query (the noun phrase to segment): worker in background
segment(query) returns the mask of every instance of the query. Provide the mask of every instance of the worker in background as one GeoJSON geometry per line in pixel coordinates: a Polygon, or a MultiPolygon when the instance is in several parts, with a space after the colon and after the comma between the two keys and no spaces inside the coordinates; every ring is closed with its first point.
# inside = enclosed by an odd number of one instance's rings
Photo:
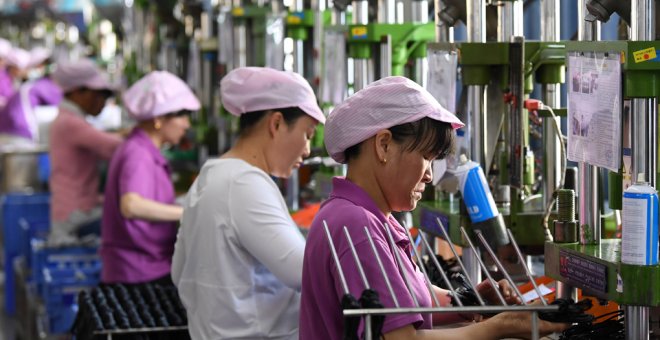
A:
{"type": "MultiPolygon", "coordinates": [[[[432,180],[431,161],[446,157],[453,149],[455,129],[464,125],[454,115],[446,110],[424,89],[412,81],[403,77],[388,77],[373,83],[346,100],[329,115],[325,131],[325,143],[328,152],[333,159],[348,166],[346,177],[333,178],[333,189],[329,199],[323,203],[312,224],[305,251],[300,322],[300,339],[342,339],[345,325],[342,310],[342,298],[345,294],[324,228],[327,222],[349,289],[353,296],[360,297],[364,287],[343,228],[347,227],[371,288],[379,293],[380,303],[387,308],[396,308],[364,229],[368,227],[400,307],[416,307],[411,294],[415,295],[420,307],[432,307],[432,294],[437,296],[443,307],[451,304],[447,291],[434,286],[430,293],[425,278],[411,259],[411,246],[406,231],[391,214],[395,211],[412,211],[421,198],[426,184],[432,180]],[[395,245],[391,247],[385,228],[391,231],[395,245]],[[397,265],[394,256],[395,251],[403,261],[401,268],[397,265]],[[408,290],[403,276],[410,278],[412,293],[408,290]]],[[[527,337],[532,333],[530,313],[502,313],[485,321],[461,328],[432,330],[433,322],[430,314],[409,314],[389,315],[385,316],[382,332],[384,339],[497,339],[511,337],[527,337]]],[[[564,330],[566,325],[538,321],[541,333],[564,330]]],[[[510,286],[501,281],[499,287],[509,303],[519,303],[510,286]]],[[[495,291],[490,284],[482,285],[477,288],[482,294],[493,299],[495,291]]]]}
{"type": "Polygon", "coordinates": [[[18,89],[23,82],[27,79],[27,73],[30,63],[31,56],[29,51],[26,50],[19,47],[12,47],[10,52],[6,58],[6,69],[10,77],[12,82],[12,86],[14,90],[18,89]]]}
{"type": "Polygon", "coordinates": [[[190,126],[189,113],[200,109],[200,102],[188,86],[173,74],[163,71],[154,71],[139,80],[122,95],[125,107],[138,124],[112,157],[106,184],[101,235],[102,239],[100,253],[103,263],[101,281],[105,283],[173,283],[170,274],[178,223],[183,211],[182,207],[175,204],[175,193],[168,164],[160,150],[166,145],[177,145],[190,126]]]}
{"type": "Polygon", "coordinates": [[[11,43],[4,39],[0,38],[0,110],[5,106],[7,101],[11,95],[15,92],[12,79],[9,73],[7,68],[7,64],[6,60],[12,49],[11,43]]]}
{"type": "Polygon", "coordinates": [[[220,85],[222,102],[226,110],[239,117],[239,137],[231,149],[219,158],[207,161],[187,194],[173,260],[172,277],[188,313],[189,330],[193,339],[239,338],[244,339],[298,339],[298,318],[302,265],[305,241],[290,215],[280,191],[271,177],[288,178],[310,152],[310,143],[317,125],[326,121],[310,86],[299,74],[256,67],[234,69],[223,78],[220,85]]]}
{"type": "Polygon", "coordinates": [[[48,241],[51,246],[71,245],[79,242],[78,233],[94,232],[98,234],[102,212],[99,191],[99,182],[98,161],[110,159],[114,151],[123,140],[120,136],[95,129],[85,119],[86,115],[97,116],[103,109],[107,99],[113,95],[113,87],[99,68],[89,58],[76,61],[59,62],[53,74],[53,78],[60,86],[65,96],[60,104],[58,116],[51,125],[49,138],[51,165],[50,187],[51,193],[51,228],[48,241]]]}
{"type": "Polygon", "coordinates": [[[17,92],[10,97],[4,109],[0,110],[0,140],[11,141],[18,144],[27,145],[40,143],[39,123],[36,111],[42,106],[57,106],[63,98],[62,91],[47,72],[47,68],[50,58],[50,51],[43,48],[36,48],[31,51],[27,69],[29,80],[22,84],[17,92]]]}

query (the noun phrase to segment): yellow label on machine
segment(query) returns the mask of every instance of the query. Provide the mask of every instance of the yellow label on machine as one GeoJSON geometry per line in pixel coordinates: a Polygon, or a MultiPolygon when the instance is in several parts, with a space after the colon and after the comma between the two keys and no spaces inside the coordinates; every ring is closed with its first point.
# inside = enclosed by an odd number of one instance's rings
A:
{"type": "Polygon", "coordinates": [[[302,23],[302,18],[298,16],[294,15],[289,15],[287,18],[287,22],[288,24],[297,25],[302,23]]]}
{"type": "Polygon", "coordinates": [[[657,56],[655,47],[651,47],[645,49],[633,52],[633,55],[635,63],[638,63],[648,61],[656,58],[657,56]]]}
{"type": "Polygon", "coordinates": [[[367,37],[368,30],[367,27],[361,26],[359,27],[353,27],[351,30],[351,36],[355,39],[366,39],[367,37]]]}
{"type": "Polygon", "coordinates": [[[246,13],[244,13],[244,8],[240,7],[236,7],[232,9],[232,12],[233,16],[242,16],[246,13]]]}

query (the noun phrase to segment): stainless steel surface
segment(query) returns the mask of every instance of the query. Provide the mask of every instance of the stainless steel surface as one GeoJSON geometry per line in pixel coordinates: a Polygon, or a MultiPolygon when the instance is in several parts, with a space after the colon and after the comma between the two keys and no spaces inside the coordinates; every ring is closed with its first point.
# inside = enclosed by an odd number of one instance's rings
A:
{"type": "Polygon", "coordinates": [[[380,48],[380,77],[383,78],[392,75],[392,42],[391,35],[387,35],[381,39],[380,48]]]}
{"type": "MultiPolygon", "coordinates": [[[[547,206],[553,199],[553,194],[560,183],[561,177],[561,154],[560,141],[555,130],[553,119],[560,123],[560,118],[543,117],[543,145],[544,153],[543,176],[543,183],[544,187],[543,194],[543,198],[544,206],[547,206]]],[[[543,102],[552,108],[556,108],[561,105],[560,98],[560,84],[544,84],[542,87],[543,102]]]]}
{"type": "Polygon", "coordinates": [[[369,59],[354,59],[354,88],[355,92],[356,92],[367,86],[370,82],[369,63],[369,59]]]}
{"type": "Polygon", "coordinates": [[[513,247],[524,270],[527,277],[532,284],[543,305],[547,307],[547,303],[544,297],[532,275],[526,263],[527,263],[512,233],[510,229],[507,229],[507,233],[509,237],[510,242],[513,247]]]}
{"type": "Polygon", "coordinates": [[[485,128],[486,120],[484,89],[483,86],[468,86],[468,97],[467,108],[469,120],[468,124],[469,130],[468,134],[471,138],[470,143],[470,157],[473,161],[478,162],[487,172],[485,154],[486,156],[486,147],[485,142],[487,139],[487,132],[485,128]]]}
{"type": "Polygon", "coordinates": [[[648,41],[655,40],[655,1],[651,0],[631,0],[631,40],[636,41],[648,41]]]}
{"type": "MultiPolygon", "coordinates": [[[[435,255],[436,254],[432,249],[423,232],[420,229],[420,236],[425,248],[436,268],[441,275],[443,281],[448,288],[454,296],[456,296],[456,292],[445,272],[435,255]]],[[[462,307],[463,305],[460,299],[456,299],[457,304],[462,307]]]]}
{"type": "Polygon", "coordinates": [[[485,0],[467,0],[467,40],[470,42],[486,42],[486,5],[485,0]]]}
{"type": "Polygon", "coordinates": [[[378,0],[377,15],[377,20],[379,23],[394,24],[396,23],[396,0],[378,0]]]}
{"type": "Polygon", "coordinates": [[[537,340],[539,339],[538,324],[538,316],[537,312],[532,312],[531,321],[532,336],[532,340],[537,340]]]}
{"type": "Polygon", "coordinates": [[[304,46],[304,40],[294,40],[293,51],[293,71],[304,77],[305,76],[304,59],[305,61],[304,54],[305,51],[304,46]]]}
{"type": "Polygon", "coordinates": [[[581,162],[578,166],[579,187],[578,196],[579,222],[579,238],[581,244],[599,244],[601,237],[601,225],[599,201],[598,178],[598,168],[589,164],[581,162]]]}
{"type": "Polygon", "coordinates": [[[510,88],[509,90],[514,99],[509,106],[510,123],[509,142],[510,183],[512,187],[522,189],[526,183],[524,182],[525,168],[525,160],[530,150],[528,143],[528,139],[525,133],[528,120],[529,120],[527,111],[523,109],[523,98],[525,98],[524,87],[525,62],[524,41],[524,37],[518,36],[513,36],[509,46],[510,54],[510,69],[509,76],[510,88]]]}
{"type": "Polygon", "coordinates": [[[453,27],[447,26],[440,18],[439,12],[445,7],[443,0],[434,0],[434,18],[436,33],[436,37],[435,42],[454,42],[454,31],[453,27]]]}
{"type": "Polygon", "coordinates": [[[577,301],[578,291],[577,293],[577,288],[574,287],[570,285],[560,281],[557,281],[556,291],[557,293],[557,298],[564,299],[572,299],[573,301],[577,301]]]}
{"type": "MultiPolygon", "coordinates": [[[[480,257],[477,257],[478,264],[486,275],[491,285],[502,305],[507,305],[507,303],[499,289],[498,283],[494,280],[489,271],[487,267],[483,262],[480,257]]],[[[463,226],[460,230],[464,238],[468,243],[470,249],[476,253],[477,249],[473,244],[463,226]]]]}
{"type": "Polygon", "coordinates": [[[624,324],[625,332],[625,340],[640,340],[649,339],[649,307],[641,306],[634,306],[624,305],[623,307],[625,314],[624,324]]]}
{"type": "Polygon", "coordinates": [[[336,249],[326,221],[323,221],[324,228],[333,259],[337,267],[337,271],[339,275],[342,286],[344,290],[345,294],[350,294],[350,291],[340,262],[337,254],[336,249]]]}
{"type": "Polygon", "coordinates": [[[355,262],[359,273],[363,283],[365,287],[365,289],[369,289],[371,288],[363,268],[351,237],[347,227],[345,226],[344,225],[343,230],[345,235],[350,249],[355,262]]]}
{"type": "Polygon", "coordinates": [[[523,296],[519,289],[518,289],[516,284],[510,276],[499,259],[498,257],[489,245],[488,242],[480,231],[475,231],[477,237],[480,241],[483,246],[487,251],[495,263],[499,270],[504,276],[520,299],[523,304],[526,304],[523,296]]]}
{"type": "Polygon", "coordinates": [[[586,4],[588,0],[578,0],[577,4],[578,30],[578,41],[596,41],[600,39],[600,21],[596,20],[591,22],[584,20],[588,12],[586,8],[586,4]]]}
{"type": "Polygon", "coordinates": [[[508,42],[512,36],[523,36],[523,1],[519,0],[514,1],[502,1],[497,8],[498,12],[498,41],[508,42]]]}
{"type": "Polygon", "coordinates": [[[364,230],[377,262],[383,276],[383,279],[388,289],[396,307],[398,308],[400,307],[397,296],[394,291],[381,259],[379,255],[369,231],[365,225],[364,230]]]}
{"type": "Polygon", "coordinates": [[[9,150],[6,146],[4,150],[0,151],[0,193],[15,192],[21,192],[28,193],[38,191],[43,191],[42,184],[39,179],[38,166],[38,160],[40,156],[48,153],[48,148],[44,146],[31,146],[23,148],[19,147],[13,150],[9,150]]]}
{"type": "Polygon", "coordinates": [[[465,313],[497,313],[510,311],[529,312],[553,312],[558,311],[559,307],[558,305],[543,306],[525,305],[518,305],[514,306],[479,306],[453,307],[441,307],[405,308],[361,309],[343,309],[343,316],[354,316],[370,314],[377,315],[388,315],[414,313],[454,313],[458,312],[465,313]]]}
{"type": "Polygon", "coordinates": [[[438,299],[433,289],[430,278],[427,272],[423,262],[422,258],[417,250],[417,247],[415,246],[415,242],[409,230],[407,225],[404,225],[408,238],[410,242],[413,254],[417,260],[419,267],[423,274],[425,278],[425,282],[426,284],[435,306],[440,306],[438,299]]]}
{"type": "MultiPolygon", "coordinates": [[[[471,287],[474,291],[479,303],[483,306],[486,304],[478,292],[476,284],[475,285],[473,281],[475,277],[470,274],[474,274],[469,272],[468,272],[466,267],[463,262],[464,262],[466,253],[471,252],[466,249],[463,253],[463,261],[462,261],[455,248],[443,224],[439,218],[436,218],[436,222],[437,222],[441,231],[443,237],[448,244],[457,262],[466,276],[466,278],[471,287]]],[[[472,264],[471,268],[475,268],[479,269],[478,264],[472,264]]]]}
{"type": "Polygon", "coordinates": [[[352,2],[353,10],[352,16],[353,24],[368,24],[369,20],[368,19],[368,1],[364,0],[361,0],[352,2]]]}
{"type": "Polygon", "coordinates": [[[392,252],[394,253],[396,262],[400,273],[402,276],[415,305],[416,308],[420,306],[417,298],[412,287],[410,280],[402,264],[402,260],[400,256],[398,251],[396,251],[396,245],[392,236],[389,225],[385,222],[384,226],[392,252]]]}
{"type": "Polygon", "coordinates": [[[299,170],[295,168],[291,175],[286,181],[286,202],[289,209],[295,211],[299,209],[299,198],[300,194],[299,187],[299,170]]]}
{"type": "Polygon", "coordinates": [[[412,22],[419,23],[423,24],[428,23],[428,0],[413,0],[411,2],[412,18],[412,22]]]}
{"type": "Polygon", "coordinates": [[[247,66],[247,29],[244,23],[238,23],[234,25],[234,35],[233,40],[234,44],[233,55],[233,66],[236,68],[243,67],[247,66]]]}
{"type": "Polygon", "coordinates": [[[413,80],[423,87],[426,88],[428,81],[428,62],[427,58],[415,58],[414,75],[415,73],[413,80]]]}
{"type": "Polygon", "coordinates": [[[541,2],[541,14],[540,18],[541,40],[544,41],[560,41],[560,0],[545,0],[541,2]]]}

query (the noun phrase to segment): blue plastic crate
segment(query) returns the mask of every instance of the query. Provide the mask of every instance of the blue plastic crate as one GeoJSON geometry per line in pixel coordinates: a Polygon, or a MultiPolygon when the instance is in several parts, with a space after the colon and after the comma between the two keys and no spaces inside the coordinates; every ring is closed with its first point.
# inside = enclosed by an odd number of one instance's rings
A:
{"type": "Polygon", "coordinates": [[[46,312],[48,316],[48,323],[47,327],[48,331],[51,335],[55,334],[59,334],[70,333],[71,328],[75,320],[76,315],[78,311],[78,306],[76,302],[72,304],[68,305],[55,306],[55,305],[46,307],[46,312]]]}
{"type": "Polygon", "coordinates": [[[80,247],[50,248],[46,247],[45,239],[34,238],[30,240],[31,246],[31,260],[33,277],[37,283],[44,282],[44,270],[49,269],[53,270],[58,269],[60,270],[86,268],[100,268],[101,262],[97,247],[80,247]]]}
{"type": "Polygon", "coordinates": [[[5,310],[7,314],[11,316],[15,315],[16,310],[15,301],[15,291],[14,272],[11,270],[14,259],[19,254],[21,246],[20,240],[20,236],[21,227],[19,221],[26,218],[36,220],[48,221],[50,213],[50,193],[44,193],[27,194],[19,193],[12,193],[4,195],[0,198],[2,213],[1,212],[2,233],[4,245],[4,266],[6,275],[5,292],[5,310]]]}
{"type": "Polygon", "coordinates": [[[32,266],[31,262],[32,258],[32,250],[31,241],[33,238],[46,240],[50,229],[50,222],[47,220],[36,220],[32,218],[24,218],[19,221],[20,230],[19,237],[20,248],[17,256],[21,256],[25,259],[27,268],[31,270],[32,266]]]}
{"type": "Polygon", "coordinates": [[[92,266],[63,268],[44,268],[43,273],[43,282],[37,284],[39,295],[47,306],[71,305],[75,303],[77,295],[80,291],[92,288],[98,285],[100,281],[101,263],[92,266]]]}

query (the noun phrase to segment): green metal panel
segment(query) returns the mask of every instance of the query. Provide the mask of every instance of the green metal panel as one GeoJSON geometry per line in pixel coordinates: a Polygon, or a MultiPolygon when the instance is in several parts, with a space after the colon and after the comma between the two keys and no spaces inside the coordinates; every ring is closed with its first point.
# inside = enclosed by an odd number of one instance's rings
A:
{"type": "Polygon", "coordinates": [[[271,9],[266,7],[252,6],[245,6],[243,7],[236,7],[232,8],[232,17],[236,20],[252,18],[262,18],[265,20],[266,15],[271,12],[271,9]]]}
{"type": "MultiPolygon", "coordinates": [[[[607,269],[607,290],[605,294],[594,293],[594,295],[622,304],[644,306],[660,306],[660,266],[643,266],[629,265],[620,263],[620,249],[621,241],[617,239],[602,239],[600,245],[560,244],[545,243],[545,273],[554,279],[563,281],[579,288],[588,288],[581,284],[563,277],[560,272],[560,249],[573,256],[577,256],[595,264],[605,265],[607,269]],[[617,275],[621,278],[621,292],[617,291],[617,275]]],[[[595,292],[587,291],[591,294],[595,292]]]]}
{"type": "Polygon", "coordinates": [[[609,208],[613,209],[622,210],[623,181],[623,176],[621,172],[614,172],[608,171],[608,186],[609,208]]]}

